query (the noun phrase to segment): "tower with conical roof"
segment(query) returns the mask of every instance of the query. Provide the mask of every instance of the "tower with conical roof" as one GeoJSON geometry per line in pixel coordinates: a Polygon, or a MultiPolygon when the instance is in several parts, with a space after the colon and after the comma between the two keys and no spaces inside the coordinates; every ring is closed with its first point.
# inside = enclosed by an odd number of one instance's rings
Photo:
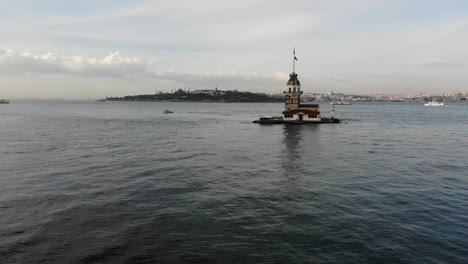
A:
{"type": "Polygon", "coordinates": [[[282,92],[285,96],[285,111],[283,111],[283,122],[316,122],[322,120],[320,119],[319,104],[301,104],[301,100],[300,98],[303,93],[301,89],[301,85],[298,79],[298,75],[295,71],[295,61],[297,61],[295,54],[295,48],[293,51],[293,72],[289,75],[290,77],[286,85],[286,89],[282,92]]]}
{"type": "MultiPolygon", "coordinates": [[[[298,79],[298,75],[295,71],[295,61],[299,60],[295,57],[295,48],[293,51],[293,70],[287,83],[286,88],[283,92],[285,99],[285,109],[280,117],[265,116],[253,121],[255,123],[266,124],[289,123],[299,124],[306,123],[340,123],[339,119],[334,118],[333,114],[330,118],[320,116],[320,104],[302,104],[300,98],[303,93],[301,89],[301,85],[298,79]]],[[[334,107],[332,112],[334,114],[334,107]]]]}
{"type": "Polygon", "coordinates": [[[302,95],[303,91],[301,91],[300,87],[301,87],[300,83],[297,77],[298,75],[294,72],[292,72],[286,86],[286,90],[282,93],[285,94],[285,110],[289,110],[296,109],[300,107],[300,96],[302,95]]]}
{"type": "Polygon", "coordinates": [[[295,72],[295,62],[297,59],[295,55],[295,47],[293,50],[293,71],[290,75],[290,79],[288,81],[286,86],[286,90],[282,93],[285,94],[285,110],[290,110],[299,108],[300,104],[300,97],[303,93],[300,89],[300,83],[297,77],[298,76],[295,72]]]}

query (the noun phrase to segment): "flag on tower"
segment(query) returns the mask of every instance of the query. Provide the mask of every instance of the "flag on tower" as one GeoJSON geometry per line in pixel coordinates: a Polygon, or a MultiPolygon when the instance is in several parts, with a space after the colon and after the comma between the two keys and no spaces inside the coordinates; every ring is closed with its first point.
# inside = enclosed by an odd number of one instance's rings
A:
{"type": "Polygon", "coordinates": [[[294,60],[298,61],[297,57],[295,56],[294,55],[294,60]]]}

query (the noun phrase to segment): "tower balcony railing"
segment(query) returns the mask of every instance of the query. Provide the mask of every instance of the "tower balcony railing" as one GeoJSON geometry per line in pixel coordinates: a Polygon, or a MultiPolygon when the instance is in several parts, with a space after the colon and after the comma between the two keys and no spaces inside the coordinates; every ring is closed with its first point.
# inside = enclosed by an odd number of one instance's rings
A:
{"type": "Polygon", "coordinates": [[[296,93],[303,94],[303,91],[283,91],[283,94],[290,93],[296,93]]]}

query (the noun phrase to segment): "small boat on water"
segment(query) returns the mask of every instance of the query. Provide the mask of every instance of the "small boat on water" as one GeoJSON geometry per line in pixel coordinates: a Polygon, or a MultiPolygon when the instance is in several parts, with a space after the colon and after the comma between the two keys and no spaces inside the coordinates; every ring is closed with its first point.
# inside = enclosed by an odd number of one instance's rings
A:
{"type": "Polygon", "coordinates": [[[171,114],[175,112],[167,109],[166,109],[162,112],[165,114],[171,114]]]}
{"type": "Polygon", "coordinates": [[[334,102],[330,102],[330,104],[335,105],[352,105],[352,103],[347,101],[332,101],[334,102]]]}
{"type": "Polygon", "coordinates": [[[433,101],[434,102],[429,102],[423,105],[428,106],[442,106],[445,104],[441,102],[437,102],[433,101]]]}
{"type": "Polygon", "coordinates": [[[1,99],[0,102],[0,104],[9,104],[9,101],[4,99],[1,99]]]}

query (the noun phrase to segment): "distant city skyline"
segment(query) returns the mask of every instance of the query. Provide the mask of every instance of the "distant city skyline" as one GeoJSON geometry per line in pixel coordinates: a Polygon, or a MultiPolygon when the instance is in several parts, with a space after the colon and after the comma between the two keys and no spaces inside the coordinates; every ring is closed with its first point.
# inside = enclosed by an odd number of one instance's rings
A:
{"type": "Polygon", "coordinates": [[[162,0],[158,1],[84,0],[71,2],[54,0],[36,1],[12,1],[0,0],[0,98],[19,99],[49,99],[53,98],[80,99],[153,93],[175,89],[214,89],[277,93],[282,91],[292,67],[292,48],[296,46],[296,69],[304,91],[314,93],[325,93],[331,90],[347,94],[452,93],[468,91],[468,2],[460,0],[435,1],[411,0],[355,0],[345,1],[331,0],[271,1],[216,1],[162,0]]]}

